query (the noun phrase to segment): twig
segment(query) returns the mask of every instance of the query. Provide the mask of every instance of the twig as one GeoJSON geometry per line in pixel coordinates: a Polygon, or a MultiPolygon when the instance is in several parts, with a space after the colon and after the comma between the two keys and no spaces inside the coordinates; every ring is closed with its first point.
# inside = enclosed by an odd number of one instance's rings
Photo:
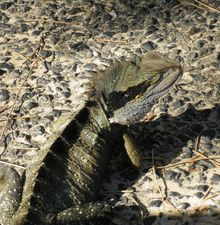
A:
{"type": "MultiPolygon", "coordinates": [[[[14,108],[15,108],[15,105],[20,95],[22,88],[27,80],[31,75],[35,66],[38,62],[38,58],[36,58],[31,67],[28,73],[21,84],[21,85],[17,93],[16,94],[15,98],[10,110],[9,114],[7,118],[4,126],[0,136],[0,142],[3,141],[3,137],[7,126],[8,126],[9,121],[14,108]]],[[[38,51],[38,52],[43,48],[45,43],[44,42],[43,37],[41,37],[40,43],[38,47],[36,48],[35,52],[38,51]]],[[[1,155],[4,153],[5,149],[1,152],[0,156],[1,155]]]]}
{"type": "Polygon", "coordinates": [[[194,156],[196,157],[190,159],[181,161],[176,163],[172,163],[168,165],[164,166],[157,166],[156,168],[158,169],[162,169],[173,168],[183,164],[190,163],[194,162],[198,156],[194,156]]]}
{"type": "Polygon", "coordinates": [[[193,4],[193,1],[193,0],[188,0],[189,1],[184,1],[182,2],[190,5],[195,6],[195,7],[205,11],[205,9],[210,9],[208,10],[214,11],[218,13],[220,13],[220,10],[213,7],[200,1],[196,0],[194,0],[195,3],[196,1],[196,3],[200,4],[198,5],[197,4],[193,4]],[[201,5],[202,6],[199,6],[199,5],[201,5]]]}
{"type": "Polygon", "coordinates": [[[46,23],[50,23],[61,24],[68,25],[79,26],[80,24],[81,23],[73,22],[59,21],[44,19],[30,19],[26,20],[22,20],[25,22],[31,22],[46,23]]]}
{"type": "Polygon", "coordinates": [[[196,0],[193,1],[198,2],[196,3],[200,4],[205,7],[209,9],[217,12],[220,13],[220,10],[216,9],[213,7],[200,1],[196,0]]]}
{"type": "Polygon", "coordinates": [[[205,200],[207,196],[208,196],[210,192],[213,187],[209,187],[202,199],[203,200],[205,200]]]}
{"type": "Polygon", "coordinates": [[[216,161],[217,160],[212,159],[200,152],[195,150],[192,150],[192,151],[200,156],[201,156],[205,159],[209,161],[213,164],[218,167],[220,167],[220,162],[216,161]]]}
{"type": "MultiPolygon", "coordinates": [[[[18,120],[29,119],[39,117],[39,115],[32,115],[34,116],[29,115],[31,116],[26,116],[18,117],[14,116],[9,119],[13,120],[15,119],[18,120]]],[[[7,121],[7,118],[3,119],[0,119],[0,123],[1,122],[7,121]]]]}
{"type": "Polygon", "coordinates": [[[199,135],[196,140],[195,149],[195,151],[198,151],[200,143],[201,137],[201,135],[199,135]]]}
{"type": "Polygon", "coordinates": [[[0,111],[0,113],[1,113],[7,110],[11,107],[12,107],[12,105],[8,105],[8,104],[4,106],[0,111]]]}
{"type": "Polygon", "coordinates": [[[12,163],[7,162],[0,160],[1,165],[2,164],[5,164],[11,166],[23,169],[26,169],[26,167],[22,166],[12,163]]]}

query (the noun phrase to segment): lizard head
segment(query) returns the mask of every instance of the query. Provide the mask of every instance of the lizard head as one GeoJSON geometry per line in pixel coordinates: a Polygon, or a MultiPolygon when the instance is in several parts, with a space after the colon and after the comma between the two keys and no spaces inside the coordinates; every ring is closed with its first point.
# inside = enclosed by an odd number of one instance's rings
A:
{"type": "MultiPolygon", "coordinates": [[[[116,63],[111,66],[102,74],[102,79],[95,83],[95,88],[100,97],[101,94],[107,106],[109,117],[114,117],[109,120],[114,123],[127,124],[120,121],[123,117],[126,121],[127,112],[129,112],[129,108],[135,109],[135,103],[137,99],[141,99],[142,96],[147,96],[151,94],[157,94],[157,98],[161,97],[162,91],[170,89],[182,74],[181,65],[159,53],[155,52],[149,52],[141,57],[137,57],[134,61],[125,61],[116,63]],[[128,108],[125,107],[129,104],[128,108]]],[[[140,115],[138,111],[139,109],[142,110],[147,107],[137,107],[136,112],[131,111],[140,115]]],[[[146,115],[152,107],[152,104],[148,104],[151,106],[147,108],[146,115]]],[[[131,120],[127,125],[133,121],[137,122],[141,120],[139,117],[138,120],[131,120]]],[[[140,101],[140,104],[146,104],[147,101],[140,101]]],[[[141,111],[141,117],[145,114],[141,111]]]]}

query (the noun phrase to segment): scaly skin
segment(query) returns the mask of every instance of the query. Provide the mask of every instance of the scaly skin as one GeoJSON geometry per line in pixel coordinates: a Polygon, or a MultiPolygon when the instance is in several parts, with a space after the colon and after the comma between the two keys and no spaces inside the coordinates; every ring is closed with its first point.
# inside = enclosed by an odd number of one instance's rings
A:
{"type": "Polygon", "coordinates": [[[21,204],[13,217],[8,220],[4,221],[4,225],[29,225],[33,224],[37,225],[48,224],[73,224],[85,220],[91,219],[97,216],[101,216],[110,210],[108,205],[104,203],[92,203],[89,205],[82,204],[95,201],[96,196],[105,170],[108,164],[110,150],[109,149],[110,145],[107,136],[110,132],[108,123],[98,103],[93,102],[86,105],[74,118],[74,119],[50,138],[45,149],[43,149],[35,162],[26,173],[26,181],[24,186],[21,204]]]}
{"type": "MultiPolygon", "coordinates": [[[[98,80],[94,85],[97,93],[96,99],[86,103],[78,113],[67,117],[61,117],[57,123],[58,128],[56,133],[48,140],[45,147],[36,158],[34,163],[26,171],[25,178],[26,178],[23,190],[14,191],[16,184],[13,182],[7,182],[8,175],[13,173],[5,168],[0,171],[1,192],[0,199],[3,203],[0,206],[11,211],[8,215],[5,210],[0,209],[0,224],[5,225],[68,225],[78,224],[83,221],[97,220],[101,217],[104,217],[111,212],[111,206],[103,202],[95,202],[99,187],[108,164],[111,146],[111,139],[115,134],[118,126],[112,126],[109,122],[109,117],[113,114],[112,120],[116,118],[114,122],[121,124],[131,124],[142,119],[145,112],[143,108],[150,110],[155,103],[154,97],[157,100],[172,87],[181,73],[179,65],[170,60],[165,58],[157,53],[149,53],[133,62],[125,62],[116,64],[109,68],[103,75],[102,79],[98,76],[98,80]],[[105,105],[100,104],[100,97],[104,99],[103,104],[107,103],[107,112],[104,112],[105,105]],[[175,73],[164,77],[163,73],[170,72],[175,67],[175,73]],[[22,198],[20,202],[21,191],[22,193],[22,198]],[[137,102],[137,96],[140,96],[137,102]]],[[[127,134],[123,135],[126,149],[135,167],[140,166],[140,157],[136,146],[127,134]]],[[[14,173],[16,180],[21,183],[16,174],[14,173]]]]}

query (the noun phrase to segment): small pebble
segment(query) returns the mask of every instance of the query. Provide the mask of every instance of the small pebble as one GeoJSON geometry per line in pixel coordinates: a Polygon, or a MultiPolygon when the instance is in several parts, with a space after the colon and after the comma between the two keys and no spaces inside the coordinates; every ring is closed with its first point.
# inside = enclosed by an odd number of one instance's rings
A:
{"type": "Polygon", "coordinates": [[[183,147],[182,151],[183,155],[182,153],[183,158],[190,158],[194,155],[193,154],[192,150],[188,147],[183,147]]]}
{"type": "Polygon", "coordinates": [[[128,26],[123,24],[120,26],[120,29],[122,33],[126,33],[128,30],[128,26]]]}
{"type": "Polygon", "coordinates": [[[149,26],[147,29],[146,35],[149,35],[153,33],[159,29],[155,26],[149,26]]]}
{"type": "Polygon", "coordinates": [[[97,65],[93,63],[88,63],[84,65],[84,69],[87,71],[96,71],[97,67],[97,65]]]}
{"type": "Polygon", "coordinates": [[[32,102],[28,101],[25,103],[24,102],[24,107],[28,110],[30,110],[38,106],[38,103],[34,102],[30,101],[32,102]]]}
{"type": "Polygon", "coordinates": [[[0,89],[0,101],[5,101],[9,99],[10,98],[10,94],[8,90],[4,89],[0,89]]]}
{"type": "Polygon", "coordinates": [[[178,101],[173,102],[173,110],[176,110],[184,105],[184,101],[180,100],[176,100],[178,101]]]}
{"type": "Polygon", "coordinates": [[[64,97],[65,98],[67,99],[68,98],[71,96],[71,92],[69,91],[63,91],[62,94],[64,97]]]}
{"type": "Polygon", "coordinates": [[[198,191],[205,192],[208,190],[209,186],[207,185],[198,185],[196,188],[198,191]]]}
{"type": "Polygon", "coordinates": [[[198,165],[202,167],[204,172],[205,171],[207,170],[215,167],[212,163],[206,160],[199,160],[198,163],[197,161],[195,165],[198,166],[198,165]]]}
{"type": "Polygon", "coordinates": [[[56,118],[60,117],[62,113],[60,110],[53,109],[52,112],[52,116],[56,118]]]}
{"type": "Polygon", "coordinates": [[[191,206],[190,205],[190,204],[186,202],[180,204],[177,206],[181,209],[186,209],[191,206]]]}
{"type": "Polygon", "coordinates": [[[39,53],[39,55],[43,58],[47,58],[51,56],[52,54],[52,52],[47,50],[41,50],[39,53]]]}
{"type": "Polygon", "coordinates": [[[7,71],[5,70],[0,69],[0,76],[5,74],[7,71]]]}
{"type": "Polygon", "coordinates": [[[81,42],[76,42],[78,43],[74,43],[69,45],[71,49],[79,51],[88,50],[89,48],[85,43],[81,42]]]}
{"type": "Polygon", "coordinates": [[[160,200],[154,200],[150,202],[149,207],[160,207],[162,203],[162,201],[160,200]]]}
{"type": "Polygon", "coordinates": [[[13,4],[13,2],[4,2],[0,4],[0,9],[2,10],[6,10],[12,6],[13,4]]]}
{"type": "Polygon", "coordinates": [[[6,71],[10,72],[9,73],[14,69],[14,65],[10,63],[2,62],[4,63],[0,63],[0,69],[6,71]]]}
{"type": "Polygon", "coordinates": [[[204,197],[204,193],[200,192],[197,192],[194,194],[197,198],[202,199],[204,197]]]}
{"type": "Polygon", "coordinates": [[[210,179],[214,184],[219,184],[220,180],[220,175],[219,174],[215,174],[215,172],[210,179]]]}
{"type": "Polygon", "coordinates": [[[174,171],[170,171],[172,170],[168,171],[164,171],[166,172],[164,173],[166,178],[170,180],[177,181],[178,181],[180,176],[181,176],[181,174],[174,171]]]}
{"type": "Polygon", "coordinates": [[[22,33],[25,32],[27,32],[30,28],[30,26],[26,24],[20,24],[20,29],[22,33]]]}
{"type": "Polygon", "coordinates": [[[177,192],[173,191],[172,190],[169,194],[170,196],[175,197],[181,197],[181,194],[177,192]]]}
{"type": "Polygon", "coordinates": [[[145,42],[141,44],[141,48],[143,48],[145,50],[149,51],[153,50],[157,48],[157,46],[154,42],[150,41],[146,41],[148,42],[145,42]]]}

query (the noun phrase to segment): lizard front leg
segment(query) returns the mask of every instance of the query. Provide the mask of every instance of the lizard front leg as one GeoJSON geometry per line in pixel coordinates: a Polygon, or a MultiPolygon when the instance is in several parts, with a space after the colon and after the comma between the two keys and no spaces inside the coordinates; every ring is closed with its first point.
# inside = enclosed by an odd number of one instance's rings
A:
{"type": "Polygon", "coordinates": [[[133,167],[136,169],[138,169],[140,168],[143,156],[141,152],[139,147],[135,141],[127,131],[123,134],[124,145],[127,155],[129,158],[133,167]]]}

